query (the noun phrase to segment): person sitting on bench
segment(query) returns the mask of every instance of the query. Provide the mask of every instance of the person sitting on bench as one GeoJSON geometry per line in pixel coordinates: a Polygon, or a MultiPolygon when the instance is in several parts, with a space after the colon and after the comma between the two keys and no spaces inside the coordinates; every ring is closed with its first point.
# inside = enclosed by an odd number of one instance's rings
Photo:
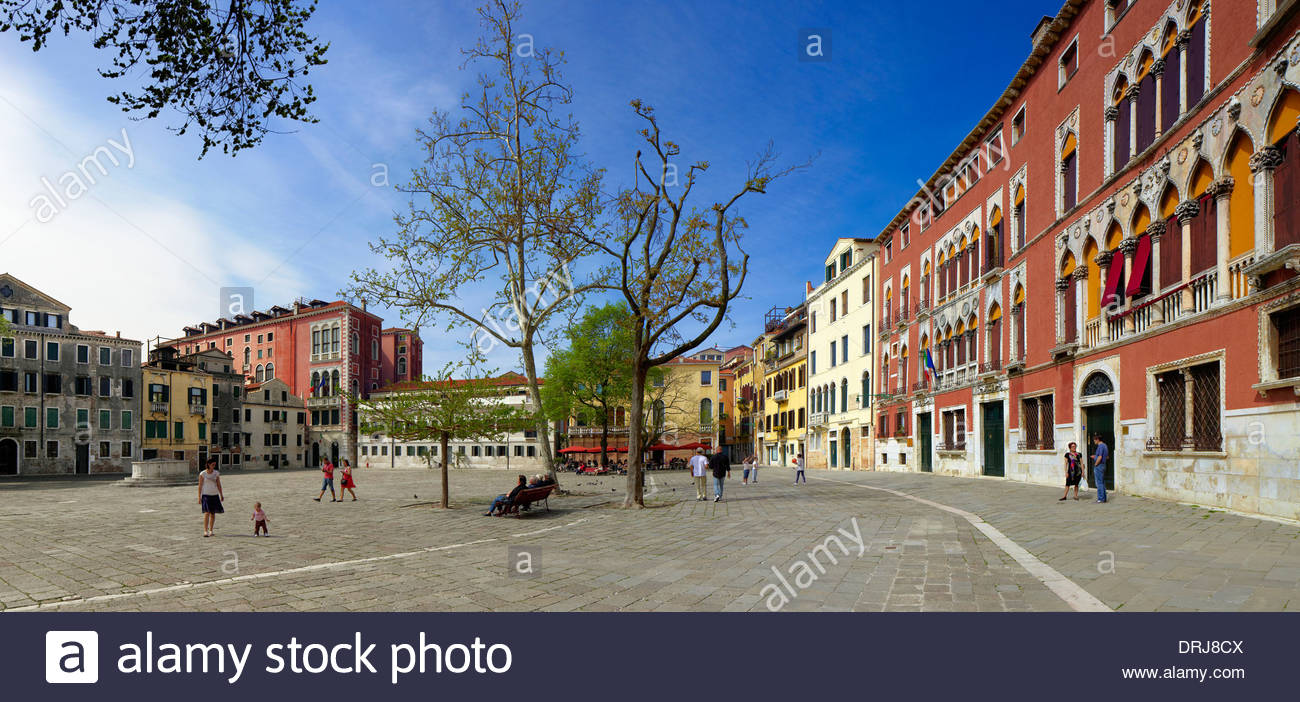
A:
{"type": "Polygon", "coordinates": [[[504,513],[505,509],[509,506],[517,495],[528,488],[526,475],[520,474],[516,485],[509,494],[498,495],[493,501],[489,510],[484,516],[491,516],[499,510],[504,513]]]}

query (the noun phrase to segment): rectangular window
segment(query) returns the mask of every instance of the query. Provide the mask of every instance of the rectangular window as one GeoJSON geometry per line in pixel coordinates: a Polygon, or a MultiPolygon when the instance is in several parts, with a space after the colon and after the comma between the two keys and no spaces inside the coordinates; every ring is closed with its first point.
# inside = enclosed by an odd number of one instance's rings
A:
{"type": "Polygon", "coordinates": [[[24,359],[35,360],[38,356],[38,342],[34,340],[24,340],[24,359]]]}
{"type": "Polygon", "coordinates": [[[0,427],[15,427],[16,421],[16,416],[15,407],[11,406],[0,407],[0,427]]]}
{"type": "Polygon", "coordinates": [[[111,410],[99,410],[99,429],[103,430],[107,430],[111,429],[111,410]]]}
{"type": "Polygon", "coordinates": [[[129,441],[121,442],[121,457],[126,458],[134,458],[133,449],[133,444],[129,441]]]}
{"type": "Polygon", "coordinates": [[[111,458],[111,446],[110,442],[104,441],[99,442],[99,457],[104,458],[111,458]]]}
{"type": "Polygon", "coordinates": [[[132,411],[126,410],[121,412],[121,429],[125,430],[129,430],[133,428],[133,416],[132,411]]]}
{"type": "Polygon", "coordinates": [[[1078,47],[1076,41],[1069,46],[1062,52],[1060,60],[1060,75],[1059,86],[1063,87],[1078,70],[1078,47]]]}
{"type": "Polygon", "coordinates": [[[46,441],[46,458],[57,459],[59,456],[59,441],[46,441]]]}
{"type": "Polygon", "coordinates": [[[816,374],[816,351],[809,351],[809,374],[812,375],[816,374]]]}
{"type": "Polygon", "coordinates": [[[1272,314],[1271,318],[1277,340],[1277,366],[1279,379],[1287,378],[1300,377],[1300,306],[1272,314]]]}
{"type": "Polygon", "coordinates": [[[862,343],[863,350],[863,355],[870,353],[871,347],[871,329],[870,325],[863,325],[863,345],[862,343]]]}
{"type": "Polygon", "coordinates": [[[703,386],[712,385],[711,371],[701,371],[700,376],[700,384],[703,386]]]}
{"type": "Polygon", "coordinates": [[[110,397],[111,395],[112,378],[105,376],[99,378],[99,397],[110,397]]]}
{"type": "Polygon", "coordinates": [[[862,281],[863,283],[863,304],[868,304],[871,300],[871,276],[865,276],[862,281]]]}
{"type": "Polygon", "coordinates": [[[76,346],[76,363],[81,364],[89,364],[90,360],[90,347],[87,345],[79,345],[76,346]]]}
{"type": "Polygon", "coordinates": [[[57,408],[46,408],[46,428],[57,429],[59,426],[59,413],[57,408]]]}
{"type": "Polygon", "coordinates": [[[835,368],[837,363],[838,356],[836,350],[836,346],[837,342],[833,341],[830,344],[830,367],[835,368]]]}
{"type": "Polygon", "coordinates": [[[842,355],[841,360],[844,364],[848,362],[849,349],[848,340],[848,336],[844,335],[841,339],[841,343],[842,355]]]}
{"type": "Polygon", "coordinates": [[[122,349],[120,353],[121,363],[122,367],[131,367],[133,364],[133,356],[134,358],[133,350],[129,349],[122,349]]]}
{"type": "Polygon", "coordinates": [[[178,441],[184,440],[184,423],[181,421],[175,421],[173,428],[173,438],[178,441]]]}
{"type": "Polygon", "coordinates": [[[11,358],[15,357],[15,339],[7,337],[0,340],[0,357],[11,358]]]}
{"type": "Polygon", "coordinates": [[[111,365],[112,348],[108,347],[99,347],[99,365],[111,365]]]}
{"type": "Polygon", "coordinates": [[[34,407],[24,407],[24,428],[37,428],[38,424],[38,409],[34,407]]]}
{"type": "Polygon", "coordinates": [[[58,342],[48,341],[46,345],[46,360],[52,362],[58,362],[60,355],[60,346],[58,342]]]}
{"type": "Polygon", "coordinates": [[[1012,121],[1011,133],[1012,137],[1012,145],[1017,144],[1024,135],[1026,126],[1026,120],[1025,107],[1022,106],[1015,116],[1012,121]]]}

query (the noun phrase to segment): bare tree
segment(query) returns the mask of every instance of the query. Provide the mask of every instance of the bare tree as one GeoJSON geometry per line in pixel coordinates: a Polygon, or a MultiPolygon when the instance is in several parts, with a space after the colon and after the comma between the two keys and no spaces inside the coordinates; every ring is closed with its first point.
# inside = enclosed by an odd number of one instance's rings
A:
{"type": "Polygon", "coordinates": [[[552,322],[562,317],[592,285],[575,283],[572,264],[591,253],[596,219],[599,214],[602,171],[590,169],[575,156],[580,129],[567,111],[573,93],[560,76],[562,53],[533,47],[531,35],[516,35],[519,3],[495,0],[479,11],[486,35],[464,53],[467,64],[488,64],[494,72],[479,74],[477,93],[462,96],[460,120],[444,112],[434,112],[428,129],[417,133],[427,158],[401,190],[411,196],[409,213],[395,217],[399,230],[395,236],[380,236],[370,248],[390,261],[392,270],[354,272],[348,294],[388,305],[417,326],[434,319],[445,321],[448,329],[472,329],[467,345],[486,355],[497,343],[519,351],[536,413],[534,423],[549,471],[554,475],[554,454],[539,388],[535,348],[552,322]],[[493,295],[487,305],[471,305],[485,287],[493,295]]]}
{"type": "MultiPolygon", "coordinates": [[[[689,352],[707,339],[727,317],[729,305],[740,294],[747,276],[749,258],[740,245],[747,223],[732,210],[747,195],[765,193],[770,182],[808,164],[774,171],[776,155],[771,143],[749,167],[744,183],[730,198],[703,209],[687,204],[699,177],[710,167],[706,161],[692,163],[681,186],[673,187],[680,146],[663,138],[654,109],[635,99],[631,104],[635,112],[647,125],[639,132],[649,148],[649,167],[638,150],[634,163],[639,177],[634,187],[617,194],[616,204],[620,230],[612,239],[587,239],[614,260],[604,271],[604,284],[622,294],[633,317],[631,426],[643,427],[645,384],[649,370],[689,352]],[[679,331],[685,323],[697,327],[694,334],[679,331]]],[[[631,432],[625,507],[644,507],[642,482],[642,432],[631,432]]]]}

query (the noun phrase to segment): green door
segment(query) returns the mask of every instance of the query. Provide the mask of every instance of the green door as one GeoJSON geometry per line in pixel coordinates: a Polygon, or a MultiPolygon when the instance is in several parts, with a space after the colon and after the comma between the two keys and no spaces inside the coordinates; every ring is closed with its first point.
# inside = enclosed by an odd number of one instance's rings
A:
{"type": "Polygon", "coordinates": [[[837,444],[835,441],[831,441],[829,445],[830,453],[829,468],[837,468],[837,444]]]}
{"type": "Polygon", "coordinates": [[[982,442],[983,446],[983,475],[1004,477],[1004,452],[1005,448],[1003,407],[1001,402],[991,402],[981,404],[983,420],[982,442]]]}
{"type": "Polygon", "coordinates": [[[931,413],[923,413],[918,415],[918,442],[920,457],[919,463],[921,472],[932,472],[932,463],[931,448],[932,438],[931,417],[931,413]]]}
{"type": "Polygon", "coordinates": [[[842,431],[842,438],[841,443],[843,447],[843,466],[847,469],[852,469],[850,441],[850,429],[846,429],[842,431]]]}
{"type": "Polygon", "coordinates": [[[1085,418],[1084,435],[1087,448],[1081,447],[1081,452],[1086,458],[1089,468],[1086,472],[1089,486],[1095,488],[1096,484],[1091,468],[1093,464],[1092,456],[1095,450],[1091,437],[1095,434],[1100,434],[1109,449],[1110,458],[1107,463],[1105,482],[1108,490],[1113,490],[1117,465],[1114,432],[1114,408],[1112,404],[1085,407],[1085,418]]]}

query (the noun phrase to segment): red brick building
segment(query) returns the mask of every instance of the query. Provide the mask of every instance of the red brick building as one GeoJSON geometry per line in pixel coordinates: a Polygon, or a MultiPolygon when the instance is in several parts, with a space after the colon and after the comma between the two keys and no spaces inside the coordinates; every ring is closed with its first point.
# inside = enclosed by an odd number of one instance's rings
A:
{"type": "Polygon", "coordinates": [[[906,425],[878,441],[877,458],[892,468],[1062,484],[1065,445],[1100,432],[1113,450],[1108,479],[1119,491],[1292,518],[1300,517],[1300,227],[1300,3],[1281,0],[1072,0],[1034,29],[1030,56],[983,119],[879,236],[883,259],[881,282],[911,302],[882,326],[878,391],[891,394],[879,410],[879,424],[906,425]]]}
{"type": "Polygon", "coordinates": [[[311,426],[312,447],[308,450],[307,465],[317,465],[324,456],[336,461],[342,456],[356,462],[356,418],[347,393],[363,396],[393,382],[422,377],[422,345],[416,331],[391,329],[392,335],[382,330],[381,317],[343,301],[298,300],[289,308],[275,306],[266,311],[185,327],[183,336],[161,345],[172,346],[187,354],[214,348],[228,353],[250,384],[278,378],[290,385],[290,393],[305,398],[311,426]],[[392,346],[392,354],[384,355],[385,344],[392,346]],[[397,377],[399,362],[404,375],[397,377]]]}

